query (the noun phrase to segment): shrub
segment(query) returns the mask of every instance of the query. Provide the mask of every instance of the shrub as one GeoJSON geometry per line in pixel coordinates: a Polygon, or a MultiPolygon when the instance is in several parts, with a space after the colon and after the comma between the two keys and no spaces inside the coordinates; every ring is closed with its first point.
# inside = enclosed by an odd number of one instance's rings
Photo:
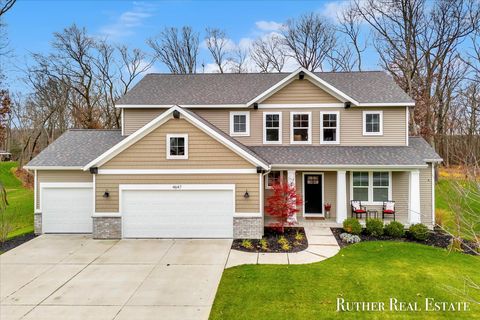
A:
{"type": "Polygon", "coordinates": [[[367,234],[372,235],[370,236],[378,237],[383,235],[384,231],[383,226],[384,228],[383,221],[379,219],[367,219],[366,222],[366,230],[367,234]]]}
{"type": "Polygon", "coordinates": [[[354,235],[347,233],[341,233],[340,236],[339,236],[342,241],[346,243],[357,243],[361,241],[360,237],[358,235],[354,235]]]}
{"type": "Polygon", "coordinates": [[[446,221],[448,217],[448,213],[447,211],[443,209],[437,208],[435,211],[435,224],[439,226],[444,226],[445,222],[446,221]]]}
{"type": "Polygon", "coordinates": [[[282,249],[282,250],[287,251],[291,249],[291,247],[288,240],[283,236],[281,236],[278,241],[277,241],[280,245],[282,249]]]}
{"type": "Polygon", "coordinates": [[[453,238],[452,238],[450,243],[448,247],[448,250],[458,252],[463,252],[462,246],[462,242],[461,238],[455,237],[453,238]]]}
{"type": "Polygon", "coordinates": [[[290,244],[288,242],[281,245],[282,250],[287,251],[289,251],[291,248],[290,244]]]}
{"type": "Polygon", "coordinates": [[[295,235],[295,240],[300,241],[302,241],[304,239],[304,235],[298,231],[297,231],[295,235]]]}
{"type": "Polygon", "coordinates": [[[243,241],[242,239],[241,246],[247,249],[252,249],[253,247],[252,242],[250,240],[246,239],[244,239],[243,241]]]}
{"type": "Polygon", "coordinates": [[[415,224],[410,226],[409,229],[409,233],[412,238],[416,240],[422,241],[426,240],[429,234],[429,230],[428,229],[425,225],[420,223],[421,224],[415,224]]]}
{"type": "Polygon", "coordinates": [[[343,229],[348,233],[357,235],[361,233],[362,229],[362,227],[357,219],[353,218],[349,218],[343,221],[343,229]]]}
{"type": "Polygon", "coordinates": [[[268,243],[266,239],[261,239],[259,242],[262,250],[267,251],[268,251],[268,243]]]}
{"type": "Polygon", "coordinates": [[[404,225],[401,223],[396,221],[392,221],[387,225],[385,227],[385,234],[391,237],[396,238],[400,238],[405,235],[404,225]]]}

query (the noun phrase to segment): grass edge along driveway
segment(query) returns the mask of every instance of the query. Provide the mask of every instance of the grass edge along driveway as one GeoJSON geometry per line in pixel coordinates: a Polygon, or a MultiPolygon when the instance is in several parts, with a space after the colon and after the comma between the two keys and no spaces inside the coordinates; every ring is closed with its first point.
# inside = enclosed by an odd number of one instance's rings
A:
{"type": "MultiPolygon", "coordinates": [[[[387,305],[390,298],[395,298],[400,301],[415,302],[423,309],[426,297],[433,298],[437,301],[466,301],[454,294],[449,287],[463,289],[464,276],[468,276],[480,284],[480,258],[457,253],[450,253],[445,250],[414,243],[392,242],[364,242],[342,249],[336,256],[318,263],[303,265],[245,265],[225,270],[217,292],[210,319],[362,319],[480,319],[480,306],[471,304],[468,312],[366,312],[336,312],[336,301],[337,297],[350,301],[385,301],[387,305]]],[[[470,292],[471,296],[480,301],[480,294],[479,290],[470,292]]]]}

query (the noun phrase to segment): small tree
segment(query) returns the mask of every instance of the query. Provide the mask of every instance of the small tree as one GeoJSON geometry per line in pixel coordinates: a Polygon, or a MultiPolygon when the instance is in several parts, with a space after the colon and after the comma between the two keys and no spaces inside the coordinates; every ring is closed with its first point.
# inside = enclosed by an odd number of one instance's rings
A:
{"type": "Polygon", "coordinates": [[[295,224],[295,214],[300,211],[296,208],[303,203],[301,196],[296,193],[296,189],[294,185],[289,183],[286,180],[272,185],[273,193],[274,194],[267,199],[266,213],[276,218],[277,222],[271,223],[269,226],[277,229],[282,233],[284,232],[284,228],[295,224]]]}
{"type": "Polygon", "coordinates": [[[2,182],[0,180],[0,244],[3,244],[6,240],[10,231],[11,227],[5,215],[6,215],[6,207],[8,206],[7,195],[6,189],[4,187],[2,182]]]}

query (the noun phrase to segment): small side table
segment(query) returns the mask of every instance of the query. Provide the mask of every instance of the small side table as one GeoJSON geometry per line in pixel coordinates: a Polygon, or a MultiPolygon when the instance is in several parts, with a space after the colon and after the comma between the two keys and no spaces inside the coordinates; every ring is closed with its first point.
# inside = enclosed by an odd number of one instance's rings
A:
{"type": "Polygon", "coordinates": [[[370,209],[366,211],[367,215],[366,213],[367,218],[370,218],[374,216],[376,220],[378,217],[378,211],[373,209],[370,209]]]}

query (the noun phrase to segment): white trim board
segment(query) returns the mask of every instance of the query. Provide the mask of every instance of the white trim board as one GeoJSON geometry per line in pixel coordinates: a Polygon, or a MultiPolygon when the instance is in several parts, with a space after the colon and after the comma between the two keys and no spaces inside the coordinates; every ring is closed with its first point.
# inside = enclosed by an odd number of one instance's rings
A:
{"type": "Polygon", "coordinates": [[[308,112],[303,111],[293,112],[294,111],[290,112],[290,144],[295,145],[299,145],[312,144],[312,112],[308,111],[308,112]],[[294,116],[297,115],[308,115],[308,129],[307,127],[308,140],[306,141],[295,141],[294,138],[294,129],[304,129],[306,129],[302,127],[298,127],[294,128],[293,124],[294,122],[294,116]]]}
{"type": "MultiPolygon", "coordinates": [[[[247,104],[219,104],[221,105],[215,104],[204,104],[200,105],[181,105],[181,107],[188,108],[219,108],[223,109],[224,108],[247,108],[247,104]]],[[[129,108],[133,109],[138,108],[168,108],[172,107],[172,104],[165,105],[147,104],[139,104],[125,105],[119,104],[114,107],[119,108],[129,108]]]]}
{"type": "Polygon", "coordinates": [[[221,134],[217,132],[178,106],[172,106],[171,108],[160,115],[132,134],[83,167],[84,172],[90,168],[90,167],[101,166],[124,150],[138,141],[159,127],[164,123],[173,118],[173,112],[176,111],[182,115],[184,119],[188,121],[216,140],[248,161],[256,166],[259,166],[265,169],[269,168],[268,164],[261,161],[229,140],[221,134]]]}
{"type": "Polygon", "coordinates": [[[299,109],[318,108],[344,108],[344,103],[325,103],[309,104],[305,104],[297,103],[295,104],[259,104],[258,107],[260,109],[299,109]]]}
{"type": "MultiPolygon", "coordinates": [[[[341,129],[340,120],[340,112],[338,111],[320,111],[320,144],[331,145],[336,145],[340,144],[340,133],[341,129]],[[336,122],[335,133],[336,140],[334,141],[324,141],[323,133],[325,128],[324,127],[323,122],[324,124],[323,117],[325,115],[329,115],[327,114],[332,114],[336,115],[336,122]]],[[[331,130],[331,127],[327,128],[331,130]]]]}
{"type": "Polygon", "coordinates": [[[256,169],[222,169],[217,169],[99,169],[98,172],[99,175],[124,175],[133,174],[138,175],[161,174],[169,175],[192,174],[255,174],[257,173],[256,169]]]}
{"type": "Polygon", "coordinates": [[[181,133],[183,134],[166,134],[166,159],[169,160],[188,160],[189,152],[189,141],[188,134],[181,133]],[[170,154],[171,148],[171,138],[183,138],[184,140],[184,155],[172,155],[170,154]]]}
{"type": "Polygon", "coordinates": [[[230,136],[250,136],[250,111],[230,111],[229,114],[229,120],[230,136]],[[245,132],[235,132],[234,129],[234,117],[236,116],[245,116],[245,132]]]}
{"type": "Polygon", "coordinates": [[[423,165],[319,165],[297,164],[271,164],[271,170],[286,170],[290,168],[294,168],[298,170],[309,170],[314,169],[331,170],[333,171],[337,169],[350,170],[348,169],[359,171],[363,169],[367,170],[384,171],[408,171],[412,169],[416,169],[427,168],[428,166],[427,164],[423,165]]]}
{"type": "Polygon", "coordinates": [[[282,131],[283,123],[283,112],[274,111],[270,112],[269,111],[265,111],[264,113],[263,111],[263,125],[262,123],[263,131],[263,144],[269,145],[282,144],[283,134],[283,129],[282,131]],[[279,125],[278,129],[279,133],[279,140],[277,141],[267,141],[266,138],[266,129],[267,131],[266,122],[266,116],[268,115],[278,115],[279,117],[279,125]]]}

